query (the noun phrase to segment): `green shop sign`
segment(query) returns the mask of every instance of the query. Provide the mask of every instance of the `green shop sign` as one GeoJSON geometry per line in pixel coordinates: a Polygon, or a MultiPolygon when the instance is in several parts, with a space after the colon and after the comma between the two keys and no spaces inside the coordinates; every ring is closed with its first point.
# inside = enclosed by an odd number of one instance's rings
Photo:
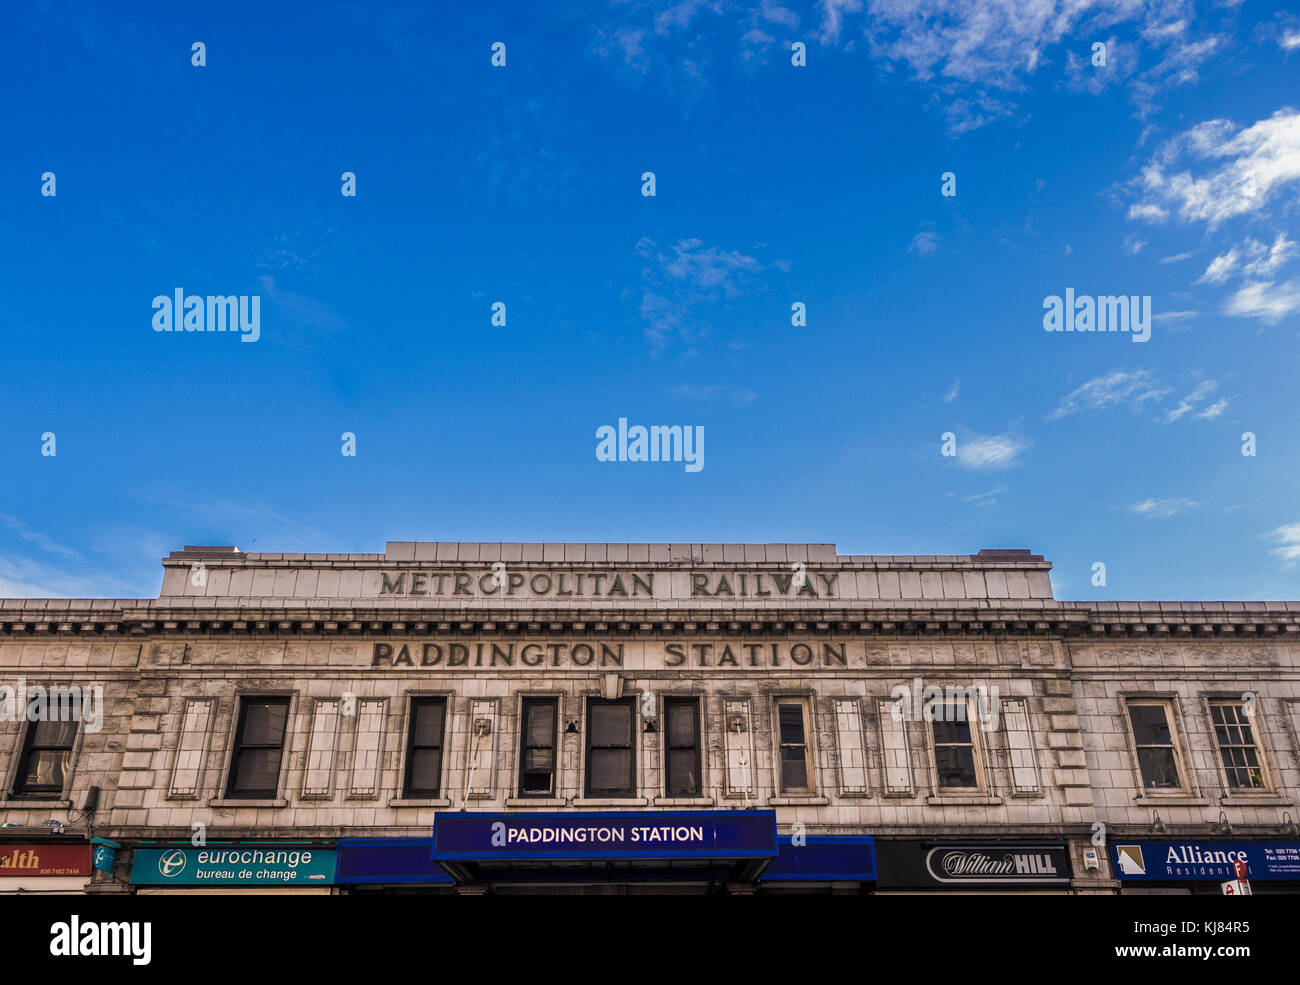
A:
{"type": "Polygon", "coordinates": [[[135,850],[130,879],[131,884],[148,885],[261,885],[317,886],[333,884],[336,868],[336,854],[334,850],[292,845],[139,848],[135,850]]]}

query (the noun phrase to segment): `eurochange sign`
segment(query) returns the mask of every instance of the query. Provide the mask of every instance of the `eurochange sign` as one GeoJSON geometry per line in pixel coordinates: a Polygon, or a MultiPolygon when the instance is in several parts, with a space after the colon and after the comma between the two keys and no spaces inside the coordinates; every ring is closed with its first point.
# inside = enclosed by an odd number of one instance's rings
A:
{"type": "Polygon", "coordinates": [[[312,847],[263,845],[256,846],[136,848],[129,881],[138,885],[245,885],[316,886],[333,884],[336,867],[336,851],[312,847]]]}

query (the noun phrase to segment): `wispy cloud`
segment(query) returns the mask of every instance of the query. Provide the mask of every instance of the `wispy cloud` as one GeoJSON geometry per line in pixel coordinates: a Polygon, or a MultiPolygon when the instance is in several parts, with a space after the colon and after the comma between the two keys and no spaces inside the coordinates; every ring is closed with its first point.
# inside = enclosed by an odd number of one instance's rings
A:
{"type": "Polygon", "coordinates": [[[1268,282],[1247,284],[1235,292],[1228,300],[1224,308],[1225,313],[1233,316],[1258,318],[1268,324],[1275,324],[1289,315],[1300,312],[1300,279],[1292,279],[1283,283],[1268,282]]]}
{"type": "Polygon", "coordinates": [[[72,561],[82,561],[81,556],[74,550],[61,545],[45,535],[32,529],[19,519],[10,515],[0,514],[0,522],[12,530],[22,539],[37,546],[41,550],[72,561]]]}
{"type": "Polygon", "coordinates": [[[1248,238],[1242,243],[1231,247],[1228,252],[1215,256],[1196,283],[1222,283],[1235,274],[1257,279],[1271,277],[1296,254],[1296,243],[1288,238],[1285,232],[1279,232],[1271,247],[1253,238],[1248,238]]]}
{"type": "Polygon", "coordinates": [[[934,252],[937,248],[938,244],[938,238],[935,233],[928,231],[922,231],[915,234],[909,247],[909,251],[917,254],[924,255],[934,252]]]}
{"type": "Polygon", "coordinates": [[[705,324],[704,308],[715,307],[718,301],[738,299],[752,278],[764,269],[756,258],[739,251],[707,246],[698,238],[683,239],[667,249],[662,249],[651,239],[644,237],[636,244],[637,253],[647,262],[643,270],[644,287],[640,309],[641,316],[646,323],[645,334],[656,348],[662,348],[674,339],[692,341],[697,337],[700,325],[705,324]]]}
{"type": "Polygon", "coordinates": [[[1098,410],[1127,405],[1139,410],[1149,401],[1158,401],[1172,391],[1167,387],[1157,386],[1148,370],[1125,371],[1117,370],[1089,380],[1064,397],[1049,419],[1056,420],[1084,410],[1098,410]]]}
{"type": "Polygon", "coordinates": [[[956,379],[950,389],[943,398],[943,402],[947,404],[951,404],[958,398],[961,384],[961,379],[956,379]]]}
{"type": "Polygon", "coordinates": [[[670,393],[674,396],[679,398],[700,401],[715,401],[724,400],[742,406],[748,406],[754,403],[758,398],[758,394],[752,391],[734,389],[713,385],[706,386],[687,384],[681,384],[671,388],[670,393]]]}
{"type": "Polygon", "coordinates": [[[1288,567],[1300,559],[1300,523],[1294,523],[1277,528],[1266,535],[1279,545],[1270,552],[1275,556],[1281,558],[1288,567]]]}
{"type": "Polygon", "coordinates": [[[979,471],[987,471],[1007,469],[1017,465],[1019,456],[1028,446],[1026,442],[1013,434],[989,435],[980,435],[976,434],[957,441],[957,463],[963,468],[979,471]]]}
{"type": "Polygon", "coordinates": [[[1204,380],[1193,391],[1181,399],[1175,407],[1168,412],[1164,418],[1164,423],[1172,423],[1189,414],[1195,419],[1211,419],[1219,416],[1228,405],[1227,399],[1223,399],[1205,409],[1197,410],[1197,404],[1216,390],[1219,384],[1212,380],[1204,380]]]}
{"type": "Polygon", "coordinates": [[[1007,490],[1005,486],[1000,485],[987,491],[970,495],[963,497],[963,502],[969,503],[977,507],[990,507],[996,505],[998,496],[1007,490]]]}
{"type": "Polygon", "coordinates": [[[1169,518],[1194,508],[1200,505],[1195,501],[1181,498],[1165,499],[1149,499],[1129,507],[1129,511],[1143,517],[1160,519],[1169,518]]]}

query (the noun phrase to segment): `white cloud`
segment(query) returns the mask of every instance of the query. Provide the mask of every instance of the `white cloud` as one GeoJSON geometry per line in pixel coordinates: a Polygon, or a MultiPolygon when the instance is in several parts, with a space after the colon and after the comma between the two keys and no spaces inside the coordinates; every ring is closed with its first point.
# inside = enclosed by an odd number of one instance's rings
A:
{"type": "Polygon", "coordinates": [[[116,577],[89,574],[87,567],[69,568],[58,564],[7,554],[0,554],[0,598],[118,598],[145,597],[150,590],[116,577]]]}
{"type": "Polygon", "coordinates": [[[645,335],[657,347],[662,347],[674,336],[688,342],[707,331],[708,310],[716,309],[721,300],[734,299],[742,295],[750,277],[764,269],[756,258],[737,251],[704,246],[703,242],[697,238],[682,239],[667,250],[661,250],[652,239],[644,237],[636,244],[637,253],[648,262],[643,271],[644,287],[639,311],[646,324],[645,335]]]}
{"type": "Polygon", "coordinates": [[[1300,310],[1300,279],[1293,279],[1283,283],[1248,283],[1230,297],[1224,309],[1225,313],[1233,316],[1258,318],[1269,324],[1276,324],[1285,317],[1300,310]]]}
{"type": "Polygon", "coordinates": [[[1270,532],[1267,536],[1280,544],[1270,552],[1274,555],[1282,559],[1288,566],[1300,559],[1300,522],[1279,527],[1270,532]]]}
{"type": "Polygon", "coordinates": [[[1189,258],[1193,255],[1190,251],[1161,258],[1160,263],[1165,264],[1180,262],[1189,258]]]}
{"type": "Polygon", "coordinates": [[[999,486],[986,492],[978,493],[963,497],[963,501],[974,505],[978,507],[990,507],[996,504],[998,495],[1007,490],[1005,486],[999,485],[999,486]]]}
{"type": "Polygon", "coordinates": [[[1241,257],[1240,249],[1233,247],[1229,252],[1215,257],[1202,275],[1196,282],[1221,283],[1227,279],[1237,268],[1241,257]]]}
{"type": "Polygon", "coordinates": [[[934,252],[937,248],[938,242],[938,238],[933,232],[925,231],[917,233],[913,238],[908,250],[921,255],[925,255],[934,252]]]}
{"type": "Polygon", "coordinates": [[[1284,232],[1279,232],[1270,248],[1254,238],[1247,238],[1242,244],[1231,247],[1228,252],[1215,257],[1197,282],[1222,283],[1235,273],[1255,279],[1269,277],[1294,256],[1296,243],[1288,238],[1284,232]]]}
{"type": "Polygon", "coordinates": [[[961,381],[957,379],[950,390],[943,398],[944,403],[949,404],[953,403],[957,398],[959,394],[961,381]]]}
{"type": "MultiPolygon", "coordinates": [[[[1169,411],[1164,418],[1164,423],[1173,423],[1194,410],[1197,404],[1216,389],[1218,385],[1214,380],[1207,380],[1202,382],[1189,394],[1181,399],[1175,408],[1169,411]]],[[[1208,416],[1213,417],[1221,413],[1222,407],[1220,410],[1208,416]]],[[[1226,408],[1226,400],[1222,403],[1226,408]]]]}
{"type": "Polygon", "coordinates": [[[1065,396],[1049,419],[1056,420],[1085,409],[1096,410],[1129,404],[1139,410],[1146,401],[1161,399],[1170,392],[1169,388],[1161,388],[1154,383],[1150,372],[1145,370],[1129,371],[1118,370],[1089,380],[1065,396]]]}
{"type": "Polygon", "coordinates": [[[1155,204],[1144,203],[1131,205],[1127,215],[1128,218],[1157,223],[1166,221],[1169,215],[1168,211],[1155,204]]]}
{"type": "Polygon", "coordinates": [[[59,544],[45,535],[33,530],[16,517],[0,514],[0,520],[21,538],[35,545],[45,552],[57,555],[71,561],[80,561],[81,557],[76,551],[59,544]]]}
{"type": "Polygon", "coordinates": [[[1160,219],[1174,210],[1184,222],[1205,222],[1212,231],[1229,218],[1263,211],[1273,199],[1285,196],[1289,186],[1300,178],[1300,112],[1287,107],[1245,128],[1224,119],[1205,121],[1166,143],[1143,169],[1137,184],[1140,200],[1129,209],[1129,218],[1160,219]]]}
{"type": "Polygon", "coordinates": [[[980,471],[996,470],[1010,468],[1017,464],[1018,457],[1027,448],[1027,444],[1012,434],[1002,435],[977,435],[959,440],[957,447],[957,463],[964,468],[980,471]]]}
{"type": "Polygon", "coordinates": [[[1179,498],[1155,500],[1150,498],[1142,502],[1129,507],[1129,511],[1146,518],[1168,518],[1191,509],[1199,505],[1196,501],[1179,498]]]}
{"type": "Polygon", "coordinates": [[[1243,267],[1242,275],[1253,278],[1270,277],[1296,254],[1296,243],[1288,238],[1284,232],[1279,232],[1271,247],[1265,248],[1254,240],[1247,241],[1258,248],[1258,258],[1243,267]]]}
{"type": "Polygon", "coordinates": [[[681,398],[704,401],[711,401],[724,399],[741,406],[748,406],[755,402],[758,396],[755,392],[747,390],[731,390],[722,386],[706,385],[681,384],[671,388],[670,393],[674,396],[681,398]]]}

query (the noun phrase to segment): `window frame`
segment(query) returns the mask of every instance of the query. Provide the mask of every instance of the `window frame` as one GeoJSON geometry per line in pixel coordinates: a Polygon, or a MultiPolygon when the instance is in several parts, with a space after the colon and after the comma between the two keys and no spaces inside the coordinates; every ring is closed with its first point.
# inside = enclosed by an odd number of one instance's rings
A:
{"type": "MultiPolygon", "coordinates": [[[[699,695],[667,694],[661,696],[663,727],[662,743],[663,757],[663,796],[667,798],[699,798],[705,796],[703,769],[703,715],[702,702],[699,695]],[[671,743],[670,707],[690,707],[693,711],[694,741],[694,771],[696,779],[696,789],[690,792],[675,792],[670,789],[671,767],[674,748],[671,743]]],[[[681,749],[688,747],[675,747],[681,749]]]]}
{"type": "Polygon", "coordinates": [[[1130,694],[1122,695],[1123,713],[1139,796],[1144,798],[1167,796],[1186,796],[1194,794],[1183,744],[1183,733],[1178,716],[1177,695],[1158,695],[1130,694]],[[1170,746],[1179,783],[1178,787],[1147,787],[1142,771],[1140,750],[1144,748],[1165,748],[1161,746],[1145,745],[1139,746],[1131,713],[1134,706],[1161,706],[1165,712],[1166,724],[1170,732],[1170,746]]]}
{"type": "Polygon", "coordinates": [[[772,745],[774,753],[774,788],[778,797],[816,797],[820,788],[815,751],[816,743],[816,732],[812,694],[801,693],[774,695],[771,703],[772,745]],[[803,787],[786,787],[784,777],[782,750],[786,744],[782,742],[781,731],[780,710],[782,705],[792,705],[800,707],[804,734],[804,766],[807,785],[803,787]]]}
{"type": "MultiPolygon", "coordinates": [[[[13,775],[9,788],[9,798],[36,801],[58,801],[64,798],[64,794],[69,788],[74,773],[74,764],[82,733],[83,722],[79,714],[67,747],[68,758],[64,771],[63,781],[57,789],[47,787],[38,789],[23,786],[23,779],[30,756],[36,748],[36,728],[45,721],[28,721],[19,748],[19,755],[15,758],[13,775]]],[[[63,746],[42,745],[40,749],[63,749],[63,746]]],[[[25,716],[25,708],[21,713],[25,716]]]]}
{"type": "Polygon", "coordinates": [[[528,694],[520,694],[519,719],[518,765],[516,787],[518,797],[539,800],[555,799],[559,797],[560,743],[562,716],[562,703],[560,694],[528,694]],[[524,781],[528,745],[528,709],[533,705],[549,704],[554,710],[551,741],[552,761],[550,790],[543,792],[525,790],[524,781]]]}
{"type": "MultiPolygon", "coordinates": [[[[983,761],[985,753],[980,736],[979,720],[971,699],[968,694],[961,699],[966,711],[965,723],[969,736],[969,743],[939,743],[935,728],[937,724],[950,724],[945,720],[935,719],[925,720],[931,765],[934,773],[934,789],[940,796],[964,796],[981,795],[988,791],[983,761]],[[938,761],[938,748],[961,748],[970,747],[974,784],[956,786],[943,784],[938,761]]],[[[942,704],[945,708],[950,704],[945,693],[942,704]]]]}
{"type": "MultiPolygon", "coordinates": [[[[1253,787],[1236,787],[1231,785],[1228,775],[1228,768],[1223,761],[1222,750],[1218,741],[1217,726],[1214,720],[1214,707],[1229,705],[1240,709],[1244,703],[1239,695],[1214,693],[1203,695],[1210,743],[1221,785],[1225,796],[1231,798],[1246,798],[1273,795],[1277,792],[1268,754],[1263,738],[1266,731],[1263,725],[1262,698],[1256,690],[1255,713],[1250,716],[1241,715],[1242,722],[1251,729],[1262,786],[1253,787]]],[[[1243,746],[1233,746],[1229,748],[1246,748],[1243,746]]]]}
{"type": "Polygon", "coordinates": [[[231,742],[231,749],[224,789],[226,800],[253,801],[274,801],[280,798],[280,792],[286,780],[284,757],[289,748],[294,710],[294,695],[282,693],[244,693],[236,696],[235,726],[231,742]],[[240,755],[247,748],[275,748],[270,744],[259,744],[250,747],[242,740],[247,721],[247,713],[250,706],[259,703],[272,703],[283,704],[285,711],[284,729],[279,743],[280,755],[277,768],[275,789],[268,791],[261,789],[254,791],[236,788],[240,755]]]}
{"type": "Polygon", "coordinates": [[[445,777],[447,765],[447,749],[449,742],[449,730],[450,700],[447,694],[412,694],[408,696],[401,797],[406,800],[433,799],[444,797],[445,777]],[[417,790],[412,787],[412,765],[416,750],[437,748],[439,755],[436,788],[431,792],[423,788],[417,790]],[[442,709],[442,718],[437,745],[415,745],[415,730],[417,722],[417,707],[440,705],[442,709]]]}
{"type": "Polygon", "coordinates": [[[638,762],[638,700],[636,696],[627,696],[615,699],[607,699],[594,695],[588,695],[585,704],[585,725],[583,739],[583,799],[620,799],[637,797],[639,777],[638,762]],[[629,786],[613,790],[595,791],[591,788],[593,748],[614,750],[626,748],[628,752],[629,768],[629,786]],[[594,706],[615,707],[625,707],[628,713],[629,737],[628,746],[612,745],[593,746],[593,710],[594,706]]]}

